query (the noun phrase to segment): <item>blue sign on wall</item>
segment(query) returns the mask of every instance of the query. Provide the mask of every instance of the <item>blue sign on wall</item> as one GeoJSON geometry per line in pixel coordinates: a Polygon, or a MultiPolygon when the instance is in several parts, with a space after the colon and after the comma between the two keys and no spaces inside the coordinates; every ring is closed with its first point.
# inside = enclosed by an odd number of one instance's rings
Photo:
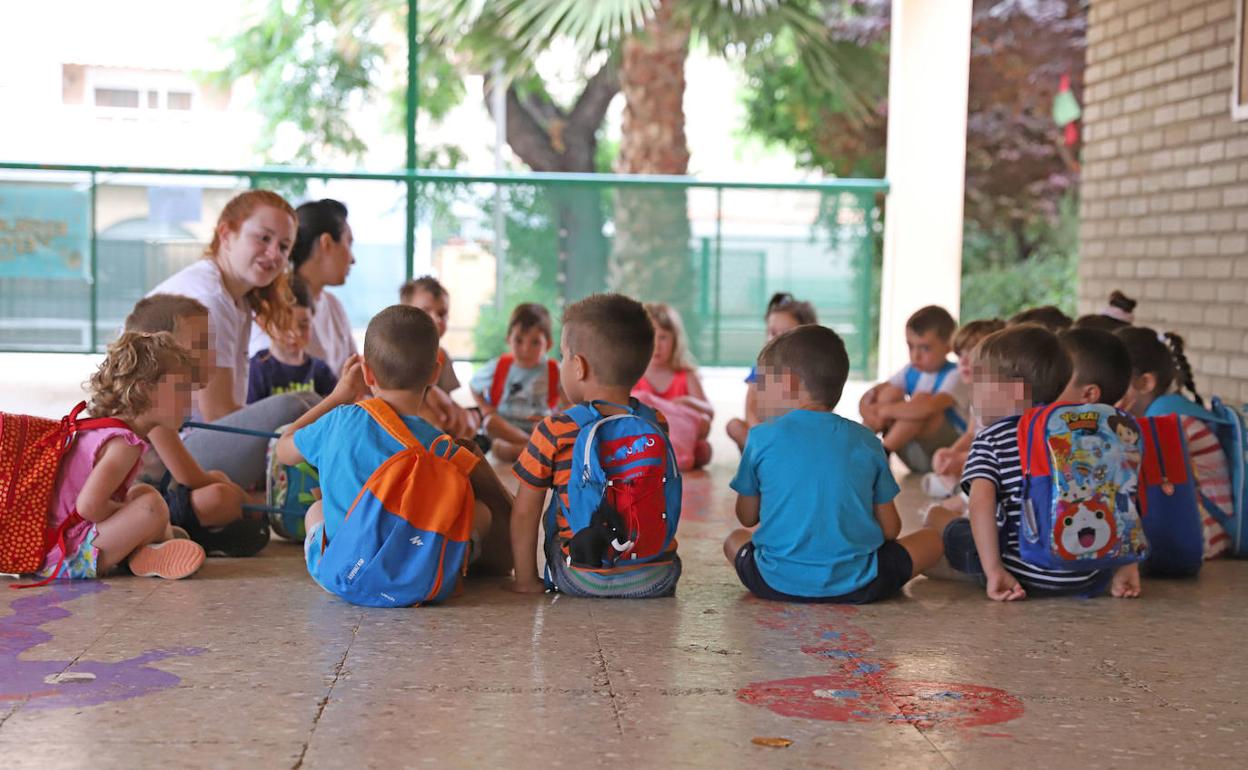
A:
{"type": "Polygon", "coordinates": [[[0,278],[64,278],[81,280],[89,277],[90,221],[90,200],[88,190],[66,186],[42,186],[19,184],[0,184],[0,278]]]}

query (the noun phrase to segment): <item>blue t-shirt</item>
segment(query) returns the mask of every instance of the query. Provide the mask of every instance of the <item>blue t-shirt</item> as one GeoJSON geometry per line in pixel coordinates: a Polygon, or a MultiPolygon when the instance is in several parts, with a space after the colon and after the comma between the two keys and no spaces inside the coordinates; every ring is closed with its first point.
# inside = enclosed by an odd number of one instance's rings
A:
{"type": "MultiPolygon", "coordinates": [[[[331,540],[368,479],[379,466],[403,447],[362,408],[356,405],[344,405],[334,409],[294,434],[294,444],[307,462],[318,469],[325,521],[325,535],[331,540]]],[[[402,420],[421,444],[428,448],[443,432],[418,417],[403,414],[402,420]]]]}
{"type": "MultiPolygon", "coordinates": [[[[514,361],[508,370],[499,404],[492,404],[503,418],[514,424],[531,429],[534,423],[552,413],[549,403],[550,386],[548,380],[550,365],[544,358],[536,367],[524,368],[514,361]]],[[[494,375],[500,359],[496,358],[490,361],[474,372],[469,386],[472,391],[482,395],[485,401],[489,404],[494,375]]]]}
{"type": "Polygon", "coordinates": [[[250,359],[247,403],[250,404],[272,395],[294,392],[314,392],[323,397],[328,396],[337,384],[337,377],[323,360],[309,355],[302,364],[293,366],[283,363],[271,355],[269,349],[263,349],[250,359]]]}
{"type": "Polygon", "coordinates": [[[883,532],[875,516],[874,506],[892,501],[900,490],[890,471],[879,439],[868,428],[829,412],[795,410],[751,429],[732,489],[742,496],[760,496],[760,525],[753,535],[758,570],[771,588],[794,596],[830,597],[857,591],[875,579],[878,573],[876,552],[884,543],[883,532]]]}

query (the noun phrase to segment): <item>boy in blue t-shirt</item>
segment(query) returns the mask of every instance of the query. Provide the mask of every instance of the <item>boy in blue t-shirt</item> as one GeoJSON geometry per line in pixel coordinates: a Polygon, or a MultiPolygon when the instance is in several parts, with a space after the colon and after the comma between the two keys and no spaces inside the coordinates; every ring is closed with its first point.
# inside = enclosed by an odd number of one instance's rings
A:
{"type": "MultiPolygon", "coordinates": [[[[438,332],[431,318],[419,309],[395,304],[372,318],[366,333],[363,356],[348,359],[344,375],[330,395],[294,423],[279,440],[277,454],[279,461],[290,466],[305,461],[318,468],[322,498],[310,507],[305,518],[305,559],[312,572],[326,544],[332,541],[371,474],[403,447],[355,401],[370,394],[391,406],[411,432],[428,449],[443,433],[417,415],[429,387],[438,380],[438,332]]],[[[512,500],[487,462],[478,462],[469,475],[476,500],[472,539],[483,568],[494,574],[508,574],[511,569],[509,518],[512,500]]],[[[460,442],[459,451],[474,451],[471,442],[460,442]]]]}
{"type": "Polygon", "coordinates": [[[307,353],[311,338],[313,305],[310,292],[304,280],[296,275],[291,280],[290,286],[294,299],[295,331],[287,334],[270,333],[270,347],[259,351],[250,359],[247,403],[251,404],[273,395],[294,392],[313,392],[322,397],[328,396],[337,383],[337,376],[324,361],[307,353]]]}
{"type": "Polygon", "coordinates": [[[868,428],[833,414],[848,375],[849,359],[842,339],[827,327],[808,325],[788,331],[766,344],[758,359],[758,408],[765,422],[751,429],[732,488],[739,494],[735,508],[741,524],[758,530],[737,529],[725,540],[724,551],[745,587],[761,598],[784,601],[866,603],[894,596],[911,578],[935,564],[942,555],[940,538],[933,530],[923,530],[899,539],[901,521],[893,501],[899,491],[878,438],[868,428]]]}

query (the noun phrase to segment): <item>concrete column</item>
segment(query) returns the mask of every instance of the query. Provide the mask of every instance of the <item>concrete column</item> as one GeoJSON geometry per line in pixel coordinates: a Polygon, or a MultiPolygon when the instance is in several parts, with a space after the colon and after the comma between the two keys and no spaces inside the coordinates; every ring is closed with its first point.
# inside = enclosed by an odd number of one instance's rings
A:
{"type": "Polygon", "coordinates": [[[908,362],[903,326],[910,313],[932,303],[944,306],[957,318],[959,310],[968,86],[972,0],[893,0],[890,45],[889,99],[886,176],[891,185],[886,206],[879,351],[881,377],[887,376],[908,362]]]}

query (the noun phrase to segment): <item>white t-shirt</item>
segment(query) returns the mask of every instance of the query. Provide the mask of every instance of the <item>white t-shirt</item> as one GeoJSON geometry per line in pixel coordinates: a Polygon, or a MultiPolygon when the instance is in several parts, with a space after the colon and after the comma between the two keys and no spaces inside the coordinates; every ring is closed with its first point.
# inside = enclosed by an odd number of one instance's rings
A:
{"type": "MultiPolygon", "coordinates": [[[[336,377],[340,372],[343,364],[349,357],[358,353],[349,318],[341,301],[328,291],[322,291],[320,297],[313,302],[312,333],[307,353],[326,362],[336,377]]],[[[270,339],[258,325],[254,325],[251,332],[249,351],[252,356],[271,345],[270,339]]]]}
{"type": "MultiPolygon", "coordinates": [[[[215,366],[232,370],[232,396],[235,403],[241,406],[246,404],[249,360],[247,343],[252,325],[250,308],[243,302],[236,302],[226,290],[220,269],[213,259],[202,259],[170,277],[149,292],[148,296],[155,294],[171,294],[185,296],[197,300],[207,308],[209,320],[209,349],[215,352],[215,366]]],[[[202,416],[198,405],[199,391],[193,395],[192,420],[200,420],[202,416]]]]}
{"type": "MultiPolygon", "coordinates": [[[[913,393],[946,393],[954,399],[953,409],[965,423],[969,424],[969,388],[961,379],[960,373],[955,366],[941,379],[938,388],[937,383],[939,372],[919,372],[918,377],[913,393]]],[[[888,383],[905,391],[907,374],[913,367],[908,364],[888,379],[888,383]]]]}

